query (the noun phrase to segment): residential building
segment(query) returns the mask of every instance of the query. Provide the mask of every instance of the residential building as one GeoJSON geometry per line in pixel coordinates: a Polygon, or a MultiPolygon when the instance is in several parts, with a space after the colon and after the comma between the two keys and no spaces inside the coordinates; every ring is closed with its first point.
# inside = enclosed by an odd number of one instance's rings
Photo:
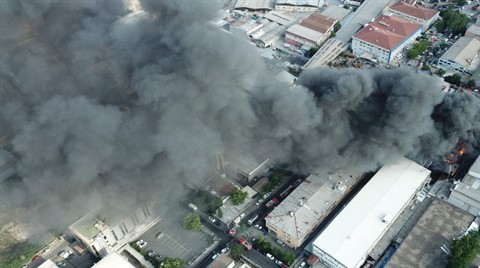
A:
{"type": "Polygon", "coordinates": [[[264,11],[262,12],[270,11],[274,9],[275,0],[237,0],[235,5],[235,9],[239,10],[256,11],[264,11]]]}
{"type": "Polygon", "coordinates": [[[286,12],[311,12],[318,11],[319,7],[323,6],[324,2],[324,0],[276,0],[275,6],[275,10],[277,11],[286,12]]]}
{"type": "Polygon", "coordinates": [[[98,257],[104,257],[113,252],[135,239],[160,220],[153,212],[153,203],[142,205],[131,210],[127,213],[123,212],[115,212],[108,210],[92,212],[83,217],[69,227],[69,229],[79,241],[83,243],[91,253],[98,257]]]}
{"type": "Polygon", "coordinates": [[[467,174],[462,180],[461,182],[457,182],[454,186],[447,201],[448,202],[453,205],[475,216],[480,217],[480,157],[478,157],[472,166],[467,174]]]}
{"type": "Polygon", "coordinates": [[[353,36],[352,45],[353,53],[361,57],[364,53],[369,57],[373,57],[380,62],[385,63],[389,63],[395,56],[401,52],[403,48],[414,41],[416,37],[421,34],[421,24],[410,22],[402,18],[395,16],[388,16],[382,15],[366,26],[353,36]]]}
{"type": "Polygon", "coordinates": [[[468,27],[464,35],[465,37],[469,37],[476,38],[478,40],[480,40],[480,25],[476,24],[473,24],[469,27],[468,27]]]}
{"type": "Polygon", "coordinates": [[[333,32],[334,26],[337,21],[331,18],[325,16],[317,12],[314,12],[304,19],[299,23],[291,26],[287,29],[285,39],[286,43],[299,47],[303,47],[305,49],[309,49],[320,45],[329,38],[332,32],[333,32]]]}
{"type": "Polygon", "coordinates": [[[388,13],[392,14],[405,19],[409,21],[417,23],[422,25],[422,31],[426,31],[435,21],[439,19],[439,11],[434,9],[427,8],[413,3],[408,3],[404,1],[400,1],[388,9],[388,13]]]}
{"type": "Polygon", "coordinates": [[[313,254],[317,256],[322,263],[329,267],[354,268],[361,267],[369,256],[370,252],[400,214],[416,197],[417,191],[422,188],[429,177],[430,171],[412,161],[405,158],[401,158],[382,167],[360,191],[333,220],[319,236],[313,241],[313,254]]]}
{"type": "Polygon", "coordinates": [[[479,54],[480,46],[480,42],[478,39],[470,37],[460,37],[440,58],[438,61],[438,67],[468,75],[472,75],[479,66],[480,64],[479,54]]]}
{"type": "Polygon", "coordinates": [[[135,268],[135,266],[129,262],[127,258],[115,252],[112,252],[103,258],[97,263],[92,266],[92,268],[111,268],[115,267],[128,268],[135,268]]]}
{"type": "Polygon", "coordinates": [[[209,268],[234,268],[239,267],[243,264],[238,263],[238,264],[231,258],[227,255],[222,254],[206,267],[209,268]]]}
{"type": "Polygon", "coordinates": [[[276,238],[282,240],[290,247],[295,249],[299,248],[302,244],[343,197],[349,192],[351,188],[358,180],[359,176],[347,175],[338,172],[327,176],[320,176],[313,173],[308,177],[265,218],[267,227],[270,234],[276,238]]]}
{"type": "Polygon", "coordinates": [[[48,259],[40,265],[39,264],[38,268],[59,268],[52,260],[48,259]]]}

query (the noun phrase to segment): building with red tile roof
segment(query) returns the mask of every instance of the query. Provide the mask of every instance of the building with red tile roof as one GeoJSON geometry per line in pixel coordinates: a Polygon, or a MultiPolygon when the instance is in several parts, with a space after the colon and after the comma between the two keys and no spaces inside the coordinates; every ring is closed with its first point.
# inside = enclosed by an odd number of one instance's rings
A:
{"type": "Polygon", "coordinates": [[[400,53],[404,47],[414,41],[416,37],[420,35],[422,27],[420,24],[411,22],[396,16],[384,16],[377,17],[372,23],[367,25],[353,36],[352,47],[354,54],[360,56],[364,54],[368,54],[376,58],[380,62],[389,63],[393,57],[400,53]]]}
{"type": "Polygon", "coordinates": [[[398,16],[410,21],[422,24],[422,31],[427,30],[439,17],[439,11],[418,5],[413,2],[413,4],[401,1],[389,8],[388,13],[398,16]]]}

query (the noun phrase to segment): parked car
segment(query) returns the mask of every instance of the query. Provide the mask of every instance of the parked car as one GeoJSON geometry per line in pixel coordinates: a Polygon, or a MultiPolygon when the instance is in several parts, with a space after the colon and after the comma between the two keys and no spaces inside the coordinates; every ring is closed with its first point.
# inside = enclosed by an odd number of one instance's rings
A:
{"type": "Polygon", "coordinates": [[[154,256],[156,253],[154,250],[151,250],[147,252],[147,255],[150,257],[154,256]]]}
{"type": "Polygon", "coordinates": [[[217,253],[213,255],[212,258],[214,261],[217,257],[218,259],[219,254],[217,253]]]}
{"type": "Polygon", "coordinates": [[[266,254],[266,255],[270,260],[274,261],[275,260],[274,256],[269,253],[266,254]]]}
{"type": "Polygon", "coordinates": [[[253,227],[259,230],[262,230],[262,226],[261,226],[258,224],[257,224],[253,227]]]}
{"type": "Polygon", "coordinates": [[[226,247],[222,249],[221,252],[223,254],[225,254],[229,252],[230,248],[228,247],[226,247]]]}
{"type": "Polygon", "coordinates": [[[264,201],[264,199],[259,199],[256,203],[257,206],[261,205],[264,201]]]}
{"type": "Polygon", "coordinates": [[[275,260],[275,263],[280,266],[284,265],[283,264],[280,260],[275,260]]]}
{"type": "Polygon", "coordinates": [[[213,216],[209,216],[209,220],[213,223],[217,222],[216,221],[216,220],[213,216]]]}
{"type": "Polygon", "coordinates": [[[302,262],[299,267],[303,268],[304,267],[306,266],[306,263],[304,262],[302,262]]]}
{"type": "Polygon", "coordinates": [[[60,262],[56,262],[56,264],[58,267],[62,267],[66,266],[66,263],[62,261],[58,261],[60,262]]]}
{"type": "Polygon", "coordinates": [[[142,240],[138,240],[136,243],[137,246],[139,246],[139,248],[144,248],[148,243],[142,240]]]}
{"type": "Polygon", "coordinates": [[[157,232],[156,238],[159,239],[163,237],[164,235],[164,233],[163,232],[159,232],[158,234],[157,232]]]}
{"type": "Polygon", "coordinates": [[[285,244],[282,240],[278,239],[277,238],[276,242],[283,247],[285,246],[285,244]]]}

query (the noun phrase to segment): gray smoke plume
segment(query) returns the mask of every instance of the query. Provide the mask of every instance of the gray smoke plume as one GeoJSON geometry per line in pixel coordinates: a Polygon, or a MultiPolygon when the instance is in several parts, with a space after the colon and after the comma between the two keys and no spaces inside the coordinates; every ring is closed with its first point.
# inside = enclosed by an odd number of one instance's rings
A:
{"type": "Polygon", "coordinates": [[[130,13],[121,1],[23,1],[0,1],[0,25],[8,25],[0,37],[0,78],[0,133],[11,141],[13,152],[19,156],[18,169],[21,181],[8,181],[1,184],[1,202],[10,208],[25,207],[30,208],[32,220],[51,226],[71,223],[72,219],[97,206],[133,202],[155,196],[161,200],[175,200],[183,190],[182,183],[199,185],[213,172],[216,153],[241,149],[253,158],[292,163],[304,171],[320,167],[326,171],[344,169],[358,172],[371,170],[392,158],[405,155],[420,160],[439,157],[459,141],[476,144],[480,135],[479,98],[467,93],[443,94],[438,79],[406,70],[346,70],[318,69],[305,72],[294,86],[273,81],[273,76],[261,67],[262,63],[251,45],[215,28],[210,22],[219,7],[218,3],[207,1],[140,1],[144,10],[130,13]],[[244,82],[247,75],[254,86],[246,90],[244,82]]]}

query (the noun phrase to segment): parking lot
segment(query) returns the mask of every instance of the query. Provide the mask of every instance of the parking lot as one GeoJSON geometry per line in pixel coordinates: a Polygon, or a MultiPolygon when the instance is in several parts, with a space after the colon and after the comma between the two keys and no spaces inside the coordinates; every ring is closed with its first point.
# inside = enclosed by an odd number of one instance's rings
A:
{"type": "Polygon", "coordinates": [[[162,219],[155,225],[141,236],[140,239],[144,240],[147,244],[145,248],[148,251],[153,250],[162,257],[177,257],[182,259],[187,262],[191,260],[195,256],[203,252],[212,242],[211,235],[204,232],[196,232],[186,231],[183,226],[182,217],[177,219],[162,219]],[[158,238],[156,237],[160,232],[163,233],[158,238]]]}

